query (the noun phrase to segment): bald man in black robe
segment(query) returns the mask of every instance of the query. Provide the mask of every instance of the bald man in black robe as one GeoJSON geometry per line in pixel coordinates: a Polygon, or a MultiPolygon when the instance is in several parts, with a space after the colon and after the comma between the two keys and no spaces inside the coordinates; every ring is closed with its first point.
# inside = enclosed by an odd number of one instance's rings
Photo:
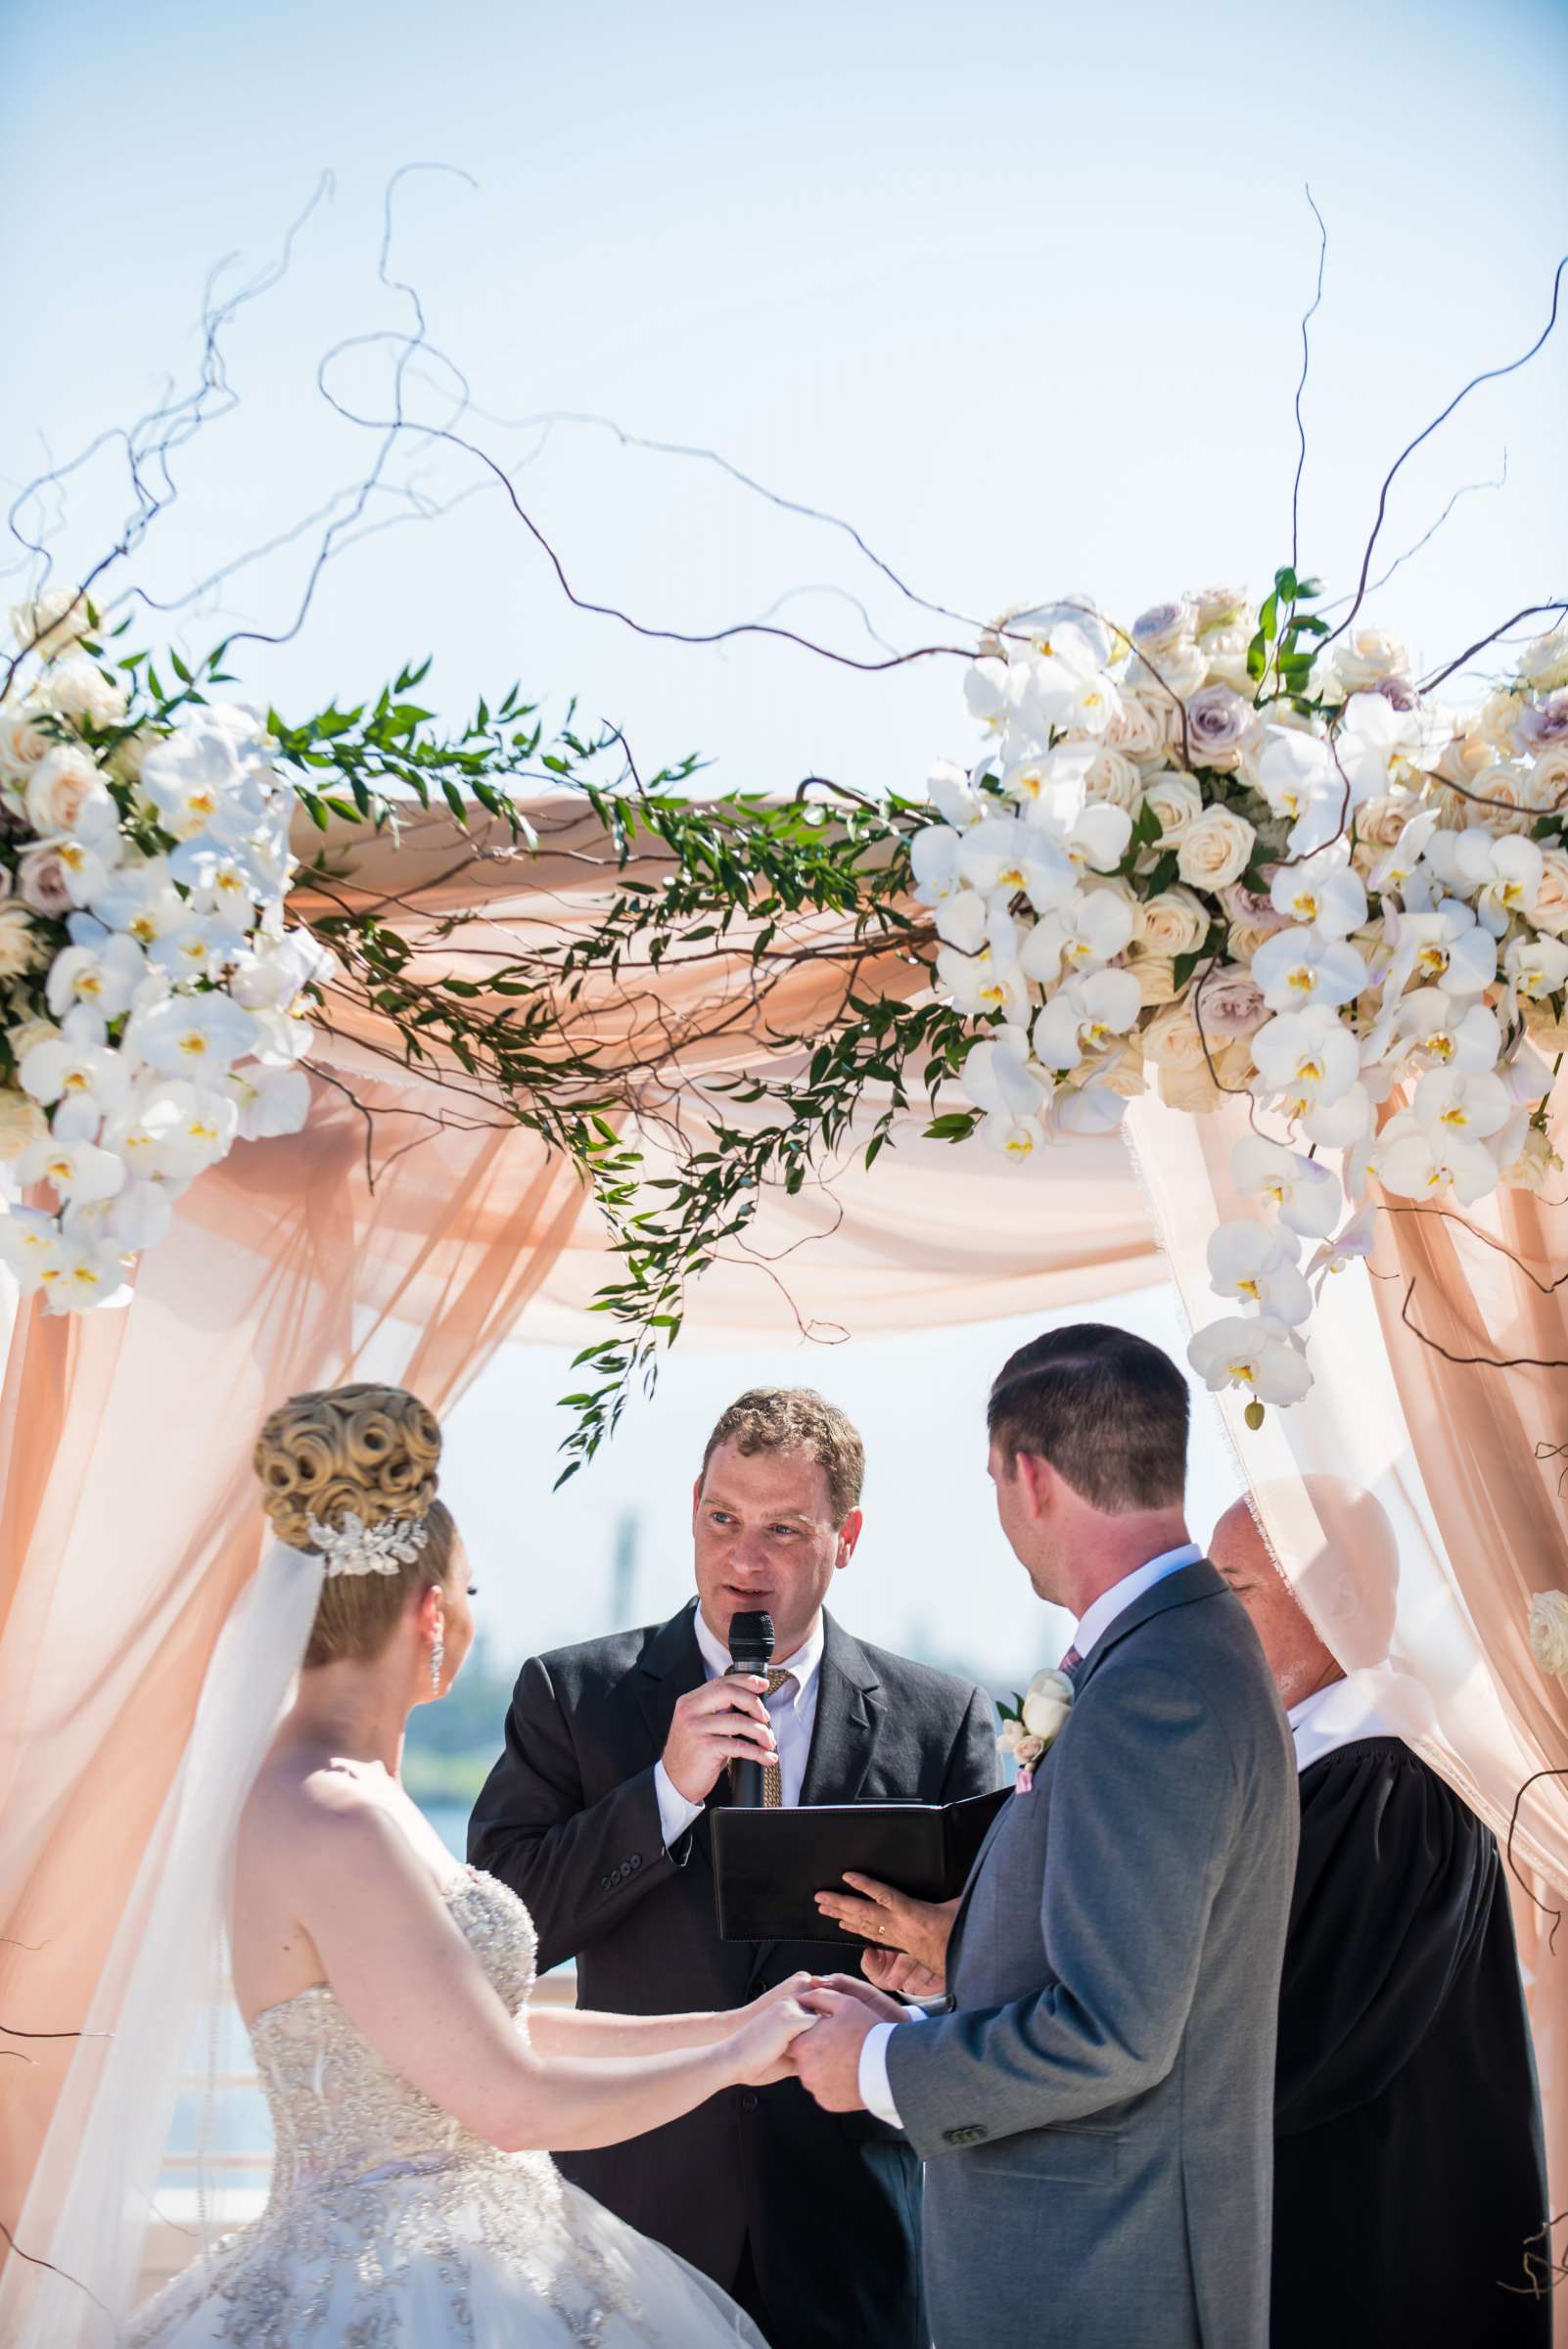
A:
{"type": "Polygon", "coordinates": [[[1319,1638],[1272,1561],[1245,1502],[1217,1526],[1209,1552],[1251,1614],[1288,1714],[1297,1750],[1302,1834],[1280,1995],[1270,2349],[1548,2349],[1551,2302],[1533,2288],[1524,2256],[1548,2214],[1536,2079],[1504,1874],[1495,1837],[1449,1786],[1401,1741],[1319,1638]]]}

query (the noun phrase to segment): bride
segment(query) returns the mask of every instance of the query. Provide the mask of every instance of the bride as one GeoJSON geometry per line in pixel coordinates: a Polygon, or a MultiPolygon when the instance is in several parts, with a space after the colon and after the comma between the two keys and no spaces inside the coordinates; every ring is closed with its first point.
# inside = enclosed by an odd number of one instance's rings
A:
{"type": "Polygon", "coordinates": [[[219,2242],[137,2312],[128,2338],[139,2349],[240,2343],[251,2349],[436,2349],[448,2343],[685,2349],[761,2339],[716,2285],[564,2183],[547,2151],[602,2146],[671,2121],[725,2087],[780,2079],[789,2043],[813,2020],[797,2002],[805,1975],[733,2013],[629,2017],[529,2007],[536,1942],[522,1903],[493,1877],[455,1865],[399,1781],[407,1715],[448,1690],[474,1636],[463,1548],[450,1515],[435,1496],[439,1430],[425,1406],[397,1388],[353,1386],[294,1399],[266,1420],[254,1454],[283,1567],[317,1592],[295,1696],[245,1797],[233,1845],[232,1982],[272,2116],[276,2149],[270,2196],[261,2219],[219,2242]]]}

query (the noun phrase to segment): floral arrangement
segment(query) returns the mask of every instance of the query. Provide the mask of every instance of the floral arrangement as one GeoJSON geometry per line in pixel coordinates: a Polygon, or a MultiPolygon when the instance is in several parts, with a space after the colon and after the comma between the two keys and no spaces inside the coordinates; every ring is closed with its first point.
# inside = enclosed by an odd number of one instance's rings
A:
{"type": "Polygon", "coordinates": [[[1405,648],[1369,624],[1329,629],[1317,584],[1283,570],[1261,607],[1222,588],[1157,605],[1122,631],[1084,598],[1010,615],[988,636],[966,677],[966,700],[986,746],[968,769],[941,763],[929,781],[938,819],[911,846],[917,895],[936,911],[939,987],[974,1029],[961,1080],[978,1116],[940,1119],[936,1130],[970,1131],[1017,1162],[1063,1134],[1108,1131],[1151,1081],[1168,1104],[1202,1114],[1232,1093],[1248,1101],[1253,1129],[1234,1146],[1232,1175],[1260,1213],[1224,1221],[1209,1245],[1212,1284],[1234,1310],[1193,1336],[1188,1356],[1211,1389],[1243,1389],[1251,1424],[1309,1389],[1304,1331],[1323,1276],[1370,1251],[1371,1185],[1415,1200],[1473,1204],[1502,1183],[1537,1191],[1556,1170],[1544,1106],[1568,1037],[1568,627],[1534,644],[1478,709],[1450,710],[1411,679],[1405,648]]]}
{"type": "Polygon", "coordinates": [[[328,958],[310,937],[284,929],[283,908],[293,870],[287,836],[294,796],[261,724],[244,710],[208,703],[189,682],[174,717],[131,718],[139,655],[112,666],[89,604],[70,594],[41,597],[12,617],[23,653],[0,710],[0,1155],[23,1191],[44,1201],[0,1216],[0,1257],[26,1295],[41,1291],[50,1313],[126,1301],[124,1264],[166,1233],[174,1200],[238,1139],[296,1131],[308,1110],[309,1082],[297,1064],[308,1040],[304,991],[322,976],[328,958]]]}
{"type": "Polygon", "coordinates": [[[1002,1726],[997,1741],[998,1751],[1012,1758],[1019,1768],[1015,1790],[1026,1793],[1032,1789],[1034,1769],[1064,1727],[1073,1702],[1074,1683],[1065,1672],[1052,1668],[1036,1673],[1024,1694],[1015,1694],[1012,1706],[998,1702],[997,1710],[1002,1726]]]}

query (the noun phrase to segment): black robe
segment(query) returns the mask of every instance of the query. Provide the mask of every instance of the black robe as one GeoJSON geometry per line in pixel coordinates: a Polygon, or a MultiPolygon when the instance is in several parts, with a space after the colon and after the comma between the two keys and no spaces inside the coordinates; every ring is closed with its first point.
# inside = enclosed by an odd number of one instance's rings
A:
{"type": "Polygon", "coordinates": [[[1548,2218],[1536,2080],[1502,1864],[1494,1836],[1442,1779],[1393,1736],[1365,1736],[1332,1751],[1301,1773],[1301,1846],[1280,1998],[1271,2349],[1547,2349],[1551,2303],[1503,2286],[1526,2286],[1525,2242],[1548,2218]]]}

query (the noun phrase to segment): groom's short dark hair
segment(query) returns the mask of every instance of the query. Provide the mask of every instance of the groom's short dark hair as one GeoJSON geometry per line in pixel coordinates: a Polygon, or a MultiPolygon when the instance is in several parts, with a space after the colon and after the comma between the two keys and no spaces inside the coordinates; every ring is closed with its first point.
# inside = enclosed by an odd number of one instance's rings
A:
{"type": "Polygon", "coordinates": [[[992,1385],[988,1407],[988,1429],[1011,1473],[1021,1451],[1045,1459],[1093,1506],[1109,1515],[1179,1505],[1183,1497],[1189,1403],[1186,1381],[1171,1358],[1142,1338],[1109,1325],[1084,1323],[1053,1331],[1026,1345],[1009,1358],[992,1385]]]}

